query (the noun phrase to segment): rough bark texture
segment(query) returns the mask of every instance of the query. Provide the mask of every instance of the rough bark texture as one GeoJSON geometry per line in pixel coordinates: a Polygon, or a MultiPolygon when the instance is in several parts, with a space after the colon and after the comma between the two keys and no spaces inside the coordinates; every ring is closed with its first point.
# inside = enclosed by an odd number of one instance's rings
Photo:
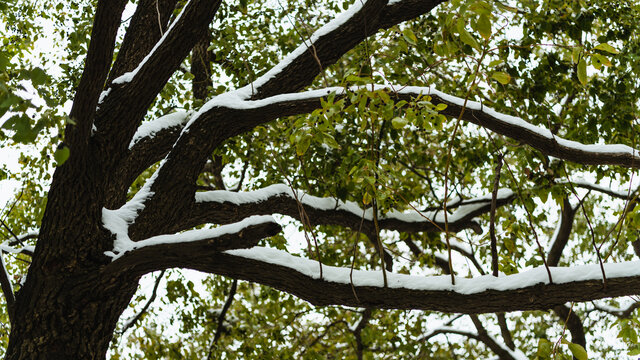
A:
{"type": "MultiPolygon", "coordinates": [[[[130,184],[148,167],[167,156],[150,187],[151,193],[128,229],[128,236],[136,242],[156,235],[177,233],[205,223],[227,224],[254,215],[279,213],[300,217],[296,201],[288,196],[275,196],[248,206],[225,203],[195,203],[196,181],[213,150],[228,139],[277,118],[308,112],[321,106],[320,98],[275,102],[256,108],[214,106],[201,113],[184,133],[181,126],[163,130],[154,137],[143,139],[129,150],[130,141],[152,102],[187,56],[192,53],[192,70],[196,76],[195,97],[202,100],[207,97],[209,27],[221,1],[197,0],[188,1],[179,17],[170,22],[177,0],[140,0],[113,67],[114,44],[126,0],[99,0],[97,5],[91,42],[71,113],[79,125],[67,127],[66,140],[72,150],[68,161],[55,171],[36,247],[26,282],[16,296],[7,359],[104,359],[115,325],[137,288],[139,277],[147,272],[178,266],[259,282],[296,295],[316,305],[336,304],[372,308],[420,309],[470,313],[557,308],[568,301],[581,301],[640,293],[640,277],[610,278],[605,290],[599,280],[563,284],[537,285],[509,291],[489,291],[465,296],[454,292],[352,286],[309,277],[288,268],[225,254],[223,250],[253,246],[259,239],[279,233],[280,227],[267,221],[216,238],[177,244],[162,244],[134,250],[113,262],[104,253],[113,250],[114,235],[103,227],[103,211],[124,205],[130,184]],[[136,69],[136,75],[124,80],[119,76],[136,69]]],[[[352,18],[316,40],[312,46],[254,89],[252,101],[308,87],[318,74],[371,34],[430,11],[442,1],[406,0],[388,5],[386,0],[368,0],[352,18]]],[[[615,164],[637,168],[639,162],[628,154],[606,153],[587,156],[533,132],[515,129],[480,111],[467,110],[464,119],[532,146],[543,153],[586,164],[615,164]]],[[[359,228],[360,218],[341,210],[321,210],[304,206],[312,224],[328,224],[359,228]]],[[[439,231],[441,224],[380,219],[380,228],[408,232],[439,231]]],[[[448,227],[452,231],[478,227],[471,219],[490,210],[490,202],[448,227]]],[[[478,329],[478,336],[502,358],[510,358],[508,353],[478,329]]],[[[459,115],[461,108],[451,103],[444,114],[459,115]]],[[[362,231],[370,234],[374,226],[365,220],[362,231]]],[[[563,214],[563,221],[570,225],[573,214],[563,214]]],[[[481,269],[472,254],[459,250],[481,269]]],[[[498,206],[507,203],[511,198],[498,200],[498,206]]]]}

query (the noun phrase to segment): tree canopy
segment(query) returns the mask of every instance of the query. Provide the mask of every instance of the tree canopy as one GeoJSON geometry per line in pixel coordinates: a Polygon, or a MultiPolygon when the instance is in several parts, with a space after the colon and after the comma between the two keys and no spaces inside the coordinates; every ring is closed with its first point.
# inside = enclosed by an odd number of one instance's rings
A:
{"type": "Polygon", "coordinates": [[[617,359],[640,354],[638,304],[640,290],[639,187],[635,169],[640,167],[637,112],[640,63],[640,5],[634,1],[603,2],[544,0],[503,1],[483,0],[239,0],[73,0],[68,2],[0,0],[0,137],[2,152],[19,160],[0,169],[0,180],[20,184],[2,212],[0,354],[8,359],[71,358],[104,359],[381,358],[617,359]]]}

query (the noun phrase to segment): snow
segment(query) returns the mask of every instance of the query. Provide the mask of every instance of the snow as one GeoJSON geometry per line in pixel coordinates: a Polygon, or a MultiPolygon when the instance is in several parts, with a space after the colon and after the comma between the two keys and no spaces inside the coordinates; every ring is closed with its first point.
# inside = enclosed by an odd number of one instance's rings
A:
{"type": "MultiPolygon", "coordinates": [[[[356,91],[365,89],[382,90],[387,90],[401,94],[412,95],[426,95],[438,97],[444,101],[460,106],[465,106],[465,99],[441,92],[433,87],[389,85],[383,85],[353,86],[348,88],[340,87],[331,87],[295,93],[282,94],[255,101],[247,100],[251,95],[247,87],[225,93],[210,100],[194,115],[187,125],[187,129],[195,121],[210,110],[216,107],[223,107],[240,110],[247,109],[254,109],[282,102],[305,100],[322,97],[332,93],[339,95],[344,94],[348,91],[356,91]]],[[[558,145],[587,153],[628,154],[640,161],[640,151],[623,144],[584,144],[556,136],[547,129],[530,123],[521,118],[501,113],[477,101],[466,101],[466,109],[483,112],[497,121],[512,127],[521,129],[555,141],[558,145]]],[[[281,64],[273,68],[273,76],[279,72],[281,64]]],[[[261,78],[255,82],[254,86],[262,85],[261,78]]],[[[268,77],[271,71],[263,77],[268,77]]]]}
{"type": "MultiPolygon", "coordinates": [[[[298,200],[303,204],[319,210],[340,210],[349,212],[359,217],[363,216],[363,209],[355,202],[344,202],[328,197],[323,198],[310,195],[296,189],[296,196],[291,188],[284,184],[274,184],[258,190],[247,192],[235,192],[220,190],[195,193],[195,202],[215,202],[222,203],[226,202],[239,205],[264,202],[273,197],[286,196],[293,199],[297,196],[298,200]]],[[[393,219],[406,222],[434,222],[444,223],[444,211],[433,211],[421,213],[416,211],[408,212],[401,212],[394,210],[380,215],[378,219],[393,219]]],[[[486,205],[486,203],[475,203],[459,206],[455,212],[447,217],[449,222],[455,222],[465,217],[472,212],[486,205]]],[[[509,189],[499,189],[497,199],[510,198],[514,193],[509,189]]],[[[364,211],[364,219],[373,221],[373,210],[369,208],[364,211]]],[[[472,199],[473,201],[482,200],[490,201],[493,196],[488,195],[472,199]]]]}
{"type": "Polygon", "coordinates": [[[125,73],[112,81],[113,84],[123,84],[131,82],[137,74],[159,47],[165,40],[170,33],[173,28],[178,22],[184,13],[189,7],[191,3],[191,0],[185,5],[183,9],[174,21],[173,21],[168,29],[162,36],[152,49],[138,65],[135,69],[129,72],[125,73]]]}
{"type": "Polygon", "coordinates": [[[305,41],[276,65],[263,75],[250,84],[240,89],[238,89],[249,97],[253,91],[257,90],[267,82],[283,71],[288,65],[308,51],[310,47],[322,37],[337,29],[351,19],[354,15],[360,11],[363,6],[364,1],[359,1],[354,2],[348,9],[337,16],[312,34],[309,39],[309,44],[305,41]]]}
{"type": "MultiPolygon", "coordinates": [[[[578,179],[576,180],[571,180],[571,183],[577,186],[583,187],[589,189],[605,193],[614,194],[612,195],[621,198],[625,198],[629,197],[630,193],[628,190],[616,190],[606,187],[587,181],[583,179],[578,179]]],[[[567,179],[560,178],[555,181],[562,184],[568,183],[567,179]]]]}
{"type": "Polygon", "coordinates": [[[98,105],[100,105],[106,97],[107,96],[108,96],[111,91],[111,88],[109,88],[101,92],[98,102],[98,105]]]}
{"type": "Polygon", "coordinates": [[[129,145],[130,150],[136,143],[145,138],[152,137],[157,133],[163,130],[179,126],[185,123],[190,113],[184,110],[180,110],[160,117],[150,122],[145,122],[138,128],[129,145]]]}
{"type": "Polygon", "coordinates": [[[20,253],[24,251],[27,251],[33,253],[35,250],[35,246],[27,245],[28,246],[18,247],[20,248],[10,246],[7,242],[5,242],[0,244],[0,251],[3,251],[9,253],[16,253],[14,254],[20,253]]]}
{"type": "Polygon", "coordinates": [[[163,244],[168,244],[185,243],[217,238],[229,234],[237,233],[250,226],[268,223],[276,223],[275,219],[271,216],[267,215],[260,215],[246,218],[239,222],[225,225],[211,229],[199,229],[186,231],[178,234],[159,235],[140,241],[129,241],[121,244],[118,249],[118,253],[111,253],[112,260],[116,260],[127,252],[146,247],[163,244]]]}
{"type": "MultiPolygon", "coordinates": [[[[425,291],[449,291],[466,295],[481,293],[488,290],[505,291],[520,289],[533,286],[537,284],[548,284],[549,280],[545,266],[541,266],[516,274],[497,277],[486,275],[469,278],[456,278],[456,284],[452,286],[450,275],[430,276],[417,276],[387,272],[388,288],[405,289],[425,291]]],[[[250,249],[225,250],[226,254],[285,267],[304,275],[316,279],[321,279],[317,261],[294,256],[284,251],[262,247],[254,247],[250,249]]],[[[580,281],[595,280],[602,280],[602,274],[599,264],[591,264],[571,267],[550,267],[554,284],[561,284],[580,281]]],[[[604,264],[606,274],[608,279],[640,276],[640,261],[609,263],[604,264]]],[[[373,271],[353,270],[353,286],[384,287],[384,282],[381,271],[373,271]]],[[[322,265],[323,281],[345,284],[350,284],[350,268],[345,268],[322,265]]]]}
{"type": "Polygon", "coordinates": [[[163,159],[159,168],[147,181],[144,185],[133,197],[133,198],[120,208],[114,210],[102,208],[102,217],[103,227],[115,235],[114,246],[112,251],[105,252],[105,255],[113,257],[122,252],[130,248],[133,242],[128,235],[128,229],[130,225],[134,223],[139,212],[144,209],[146,200],[155,194],[150,189],[165,161],[163,159]]]}

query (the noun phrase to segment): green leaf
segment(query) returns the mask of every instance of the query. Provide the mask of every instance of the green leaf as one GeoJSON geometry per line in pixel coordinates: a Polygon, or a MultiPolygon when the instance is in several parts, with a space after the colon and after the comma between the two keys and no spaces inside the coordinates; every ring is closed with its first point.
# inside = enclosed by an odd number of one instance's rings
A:
{"type": "Polygon", "coordinates": [[[30,71],[30,76],[32,83],[36,86],[45,84],[45,83],[47,79],[47,74],[41,68],[38,67],[34,68],[30,71]]]}
{"type": "Polygon", "coordinates": [[[491,21],[487,15],[486,14],[482,14],[478,19],[476,26],[477,30],[483,38],[488,39],[489,39],[492,33],[492,28],[491,21]]]}
{"type": "Polygon", "coordinates": [[[56,166],[60,166],[65,163],[68,158],[70,154],[70,148],[63,144],[58,147],[58,148],[54,153],[54,158],[57,164],[56,166]]]}
{"type": "Polygon", "coordinates": [[[416,36],[410,28],[407,28],[402,31],[403,36],[407,42],[408,42],[413,45],[415,45],[417,42],[417,38],[416,36]]]}
{"type": "Polygon", "coordinates": [[[396,117],[392,119],[392,125],[394,129],[398,129],[402,128],[408,124],[408,120],[405,118],[400,117],[396,117]]]}
{"type": "Polygon", "coordinates": [[[605,56],[598,54],[593,54],[591,58],[593,66],[597,69],[600,70],[603,64],[604,65],[608,67],[612,65],[609,59],[605,56]]]}
{"type": "Polygon", "coordinates": [[[494,72],[491,77],[495,80],[504,85],[508,84],[510,82],[511,78],[512,77],[508,74],[504,72],[501,72],[497,71],[499,72],[494,72]]]}
{"type": "Polygon", "coordinates": [[[586,351],[581,345],[573,343],[568,343],[568,345],[569,349],[574,357],[579,360],[586,360],[588,359],[588,355],[586,351]]]}
{"type": "Polygon", "coordinates": [[[305,154],[309,147],[312,139],[310,136],[306,136],[300,140],[296,145],[296,153],[299,157],[305,154]]]}
{"type": "Polygon", "coordinates": [[[614,54],[618,54],[619,52],[619,51],[607,43],[602,43],[593,48],[595,49],[593,50],[599,50],[607,52],[614,54]]]}
{"type": "Polygon", "coordinates": [[[473,36],[465,29],[459,29],[462,31],[459,31],[460,36],[460,40],[464,43],[472,47],[478,51],[482,50],[481,49],[479,44],[473,36]]]}
{"type": "Polygon", "coordinates": [[[587,65],[585,60],[581,59],[577,67],[577,75],[579,80],[582,85],[586,85],[588,79],[587,78],[587,74],[586,69],[587,65]]]}
{"type": "Polygon", "coordinates": [[[543,358],[548,357],[551,355],[553,348],[553,344],[549,341],[545,339],[541,338],[538,342],[538,347],[536,355],[543,358]]]}
{"type": "Polygon", "coordinates": [[[441,111],[445,110],[448,106],[447,104],[443,103],[439,103],[439,104],[435,106],[435,110],[437,111],[441,111]]]}

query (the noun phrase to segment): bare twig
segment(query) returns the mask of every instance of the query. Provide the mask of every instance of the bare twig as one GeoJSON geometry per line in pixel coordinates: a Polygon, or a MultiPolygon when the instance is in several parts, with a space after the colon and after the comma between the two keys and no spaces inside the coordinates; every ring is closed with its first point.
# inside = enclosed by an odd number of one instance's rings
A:
{"type": "Polygon", "coordinates": [[[232,303],[237,290],[237,279],[233,279],[233,281],[226,301],[218,317],[217,322],[217,326],[213,341],[210,346],[207,358],[208,360],[212,359],[213,350],[218,341],[221,336],[224,326],[223,324],[226,316],[226,314],[232,303]]]}
{"type": "Polygon", "coordinates": [[[157,295],[157,290],[165,272],[163,269],[160,274],[155,281],[151,296],[147,302],[140,311],[135,317],[128,321],[123,327],[121,333],[123,334],[130,328],[134,326],[136,322],[140,320],[142,317],[148,310],[151,305],[155,299],[157,295]]]}
{"type": "Polygon", "coordinates": [[[494,181],[492,193],[492,199],[490,213],[490,231],[491,245],[492,267],[493,276],[498,277],[498,261],[497,244],[497,240],[495,232],[495,216],[497,201],[497,195],[499,186],[500,178],[500,173],[502,165],[502,154],[498,154],[496,157],[496,165],[494,175],[494,181]]]}

